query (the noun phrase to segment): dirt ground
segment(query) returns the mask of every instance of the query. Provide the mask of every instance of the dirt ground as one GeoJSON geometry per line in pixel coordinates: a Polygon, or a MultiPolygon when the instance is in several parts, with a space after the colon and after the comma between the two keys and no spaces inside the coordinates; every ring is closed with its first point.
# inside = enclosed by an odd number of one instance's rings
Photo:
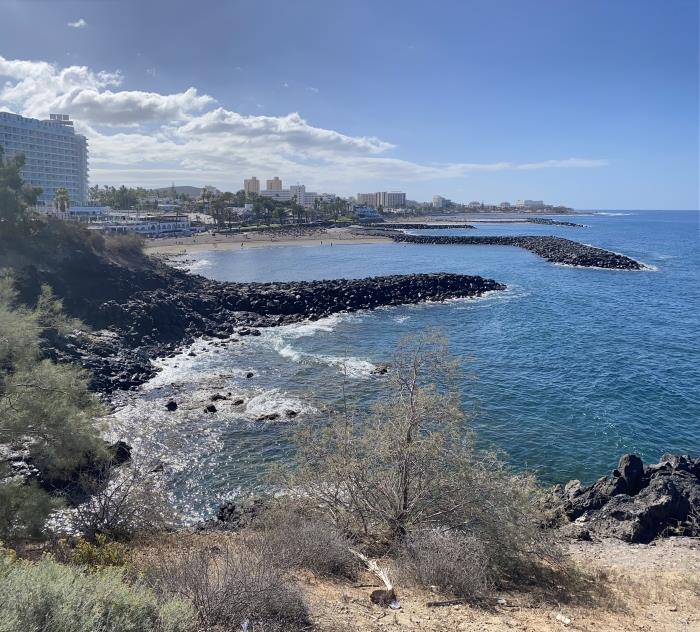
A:
{"type": "Polygon", "coordinates": [[[656,632],[700,632],[700,541],[687,538],[672,538],[649,545],[629,545],[612,540],[601,543],[576,542],[570,545],[572,557],[592,580],[590,593],[586,598],[567,603],[552,595],[496,593],[485,603],[479,606],[460,604],[428,608],[428,602],[441,601],[446,598],[427,592],[396,587],[402,608],[396,611],[386,610],[372,604],[368,598],[372,588],[362,584],[377,585],[371,574],[358,583],[322,581],[307,577],[302,582],[316,628],[325,632],[364,632],[391,630],[414,630],[442,632],[465,631],[560,631],[564,629],[597,632],[641,631],[656,632]]]}

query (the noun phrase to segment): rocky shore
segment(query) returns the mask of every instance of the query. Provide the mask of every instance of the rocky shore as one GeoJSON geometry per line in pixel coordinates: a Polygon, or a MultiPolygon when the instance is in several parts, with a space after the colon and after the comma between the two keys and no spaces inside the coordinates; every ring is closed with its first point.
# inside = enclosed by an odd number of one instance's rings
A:
{"type": "Polygon", "coordinates": [[[417,223],[369,223],[363,225],[373,228],[384,228],[394,230],[428,230],[451,229],[459,230],[460,229],[475,229],[475,226],[468,224],[439,224],[417,223]]]}
{"type": "Polygon", "coordinates": [[[198,337],[225,338],[260,334],[257,328],[289,324],[309,319],[314,320],[341,312],[349,312],[386,306],[468,297],[478,297],[486,292],[505,289],[504,285],[483,277],[452,274],[422,274],[320,281],[279,283],[222,283],[173,270],[168,283],[159,288],[137,291],[125,299],[109,299],[96,306],[88,322],[99,324],[107,332],[85,337],[75,337],[70,345],[56,352],[57,359],[78,361],[92,372],[94,390],[108,393],[118,389],[133,388],[151,378],[156,373],[149,359],[166,356],[198,337]]]}
{"type": "Polygon", "coordinates": [[[586,226],[585,225],[572,222],[565,221],[555,220],[548,218],[539,218],[531,217],[524,220],[524,222],[534,224],[559,226],[576,227],[582,228],[586,226]]]}
{"type": "Polygon", "coordinates": [[[598,538],[614,537],[630,543],[647,543],[661,536],[671,535],[700,536],[700,458],[693,459],[683,455],[664,455],[659,463],[645,466],[640,458],[633,454],[626,454],[620,460],[618,466],[610,476],[601,478],[592,485],[584,486],[576,479],[554,488],[551,500],[556,521],[566,522],[565,529],[575,538],[587,540],[598,538]]]}
{"type": "Polygon", "coordinates": [[[387,232],[394,241],[404,243],[439,245],[491,245],[514,246],[523,248],[553,263],[584,267],[589,267],[624,270],[643,270],[643,265],[629,257],[599,248],[593,247],[560,237],[550,236],[424,236],[400,234],[387,232]]]}

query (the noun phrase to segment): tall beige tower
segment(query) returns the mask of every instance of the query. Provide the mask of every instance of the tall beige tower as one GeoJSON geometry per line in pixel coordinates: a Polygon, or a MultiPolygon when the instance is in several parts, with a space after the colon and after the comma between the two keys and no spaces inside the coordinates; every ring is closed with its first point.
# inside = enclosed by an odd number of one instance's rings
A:
{"type": "Polygon", "coordinates": [[[266,189],[269,191],[282,191],[282,180],[276,176],[272,179],[267,179],[267,185],[266,189]]]}
{"type": "Polygon", "coordinates": [[[244,190],[246,194],[260,194],[260,181],[254,176],[249,179],[244,179],[244,190]]]}

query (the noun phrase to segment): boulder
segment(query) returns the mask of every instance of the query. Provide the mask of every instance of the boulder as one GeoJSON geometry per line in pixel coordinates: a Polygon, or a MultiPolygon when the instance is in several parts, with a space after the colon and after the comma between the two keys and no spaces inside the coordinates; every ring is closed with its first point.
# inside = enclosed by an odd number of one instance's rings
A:
{"type": "Polygon", "coordinates": [[[173,412],[177,410],[178,409],[178,405],[174,400],[171,399],[166,403],[165,407],[168,411],[173,412]]]}
{"type": "Polygon", "coordinates": [[[217,411],[217,409],[215,405],[213,404],[207,404],[209,405],[205,406],[204,411],[208,413],[216,413],[217,411]]]}
{"type": "Polygon", "coordinates": [[[567,531],[579,538],[584,531],[587,537],[614,537],[632,543],[646,543],[668,534],[700,536],[700,522],[697,518],[700,514],[700,460],[678,455],[665,455],[659,463],[645,467],[638,456],[629,454],[621,458],[617,469],[608,477],[603,477],[591,485],[584,487],[577,481],[571,481],[563,487],[557,486],[552,492],[554,515],[571,524],[567,531]]]}

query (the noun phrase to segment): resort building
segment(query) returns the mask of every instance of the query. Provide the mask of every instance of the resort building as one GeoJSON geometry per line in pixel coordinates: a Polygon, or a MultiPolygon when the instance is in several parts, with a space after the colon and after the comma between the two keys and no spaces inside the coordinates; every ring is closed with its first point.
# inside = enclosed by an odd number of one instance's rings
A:
{"type": "Polygon", "coordinates": [[[282,191],[282,180],[276,176],[272,179],[268,179],[266,183],[267,184],[266,189],[269,191],[282,191]]]}
{"type": "Polygon", "coordinates": [[[406,194],[403,192],[378,192],[374,193],[357,193],[357,201],[358,205],[370,206],[377,207],[381,206],[387,208],[403,208],[406,204],[406,194]]]}
{"type": "Polygon", "coordinates": [[[406,194],[403,192],[382,192],[378,193],[380,206],[388,208],[403,208],[406,204],[406,194]]]}
{"type": "Polygon", "coordinates": [[[447,199],[439,195],[435,195],[432,199],[432,206],[435,208],[445,208],[449,206],[451,202],[447,199]]]}
{"type": "Polygon", "coordinates": [[[540,209],[544,208],[545,204],[542,200],[529,200],[518,200],[515,206],[521,208],[534,209],[540,209]]]}
{"type": "Polygon", "coordinates": [[[248,179],[244,179],[244,192],[247,194],[260,194],[260,181],[254,176],[248,179]]]}
{"type": "Polygon", "coordinates": [[[193,232],[190,219],[187,214],[160,215],[148,214],[144,215],[131,213],[126,211],[115,211],[108,214],[102,222],[90,224],[90,229],[108,233],[134,233],[149,237],[159,237],[181,235],[189,235],[193,232]]]}
{"type": "Polygon", "coordinates": [[[354,219],[359,222],[371,222],[384,221],[381,215],[375,207],[357,205],[352,208],[352,214],[354,219]]]}
{"type": "Polygon", "coordinates": [[[357,199],[358,205],[365,206],[374,207],[378,206],[377,193],[357,193],[357,199]]]}
{"type": "Polygon", "coordinates": [[[87,204],[89,174],[87,141],[85,137],[75,133],[73,122],[66,114],[51,114],[49,120],[32,119],[6,112],[0,112],[0,143],[7,157],[21,153],[25,155],[26,161],[22,173],[23,179],[35,187],[41,187],[42,192],[38,199],[39,206],[53,206],[55,192],[60,188],[65,188],[69,194],[71,206],[87,204]]]}
{"type": "Polygon", "coordinates": [[[272,199],[276,201],[285,202],[289,202],[292,198],[292,194],[289,189],[273,190],[265,189],[267,190],[260,191],[259,193],[261,197],[267,197],[272,199]]]}

